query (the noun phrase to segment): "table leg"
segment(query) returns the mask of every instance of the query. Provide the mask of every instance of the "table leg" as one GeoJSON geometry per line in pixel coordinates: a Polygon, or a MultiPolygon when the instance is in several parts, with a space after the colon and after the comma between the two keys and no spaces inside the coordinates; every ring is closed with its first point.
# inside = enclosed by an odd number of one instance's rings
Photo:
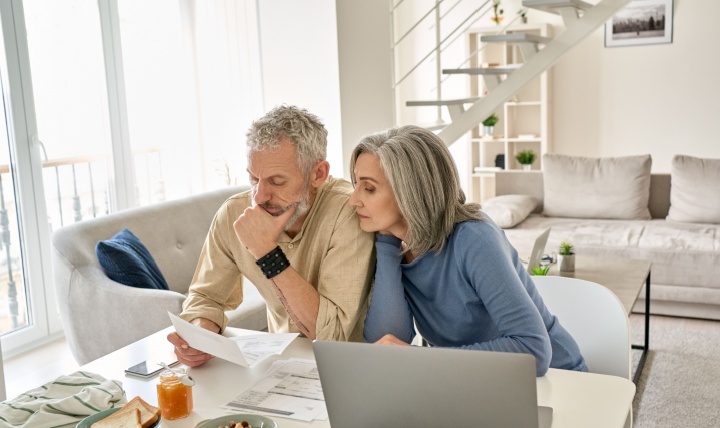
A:
{"type": "Polygon", "coordinates": [[[650,273],[649,271],[646,280],[645,312],[645,326],[644,345],[632,345],[632,349],[643,350],[635,373],[633,376],[633,381],[637,386],[639,378],[644,366],[649,348],[649,334],[650,300],[650,273]]]}

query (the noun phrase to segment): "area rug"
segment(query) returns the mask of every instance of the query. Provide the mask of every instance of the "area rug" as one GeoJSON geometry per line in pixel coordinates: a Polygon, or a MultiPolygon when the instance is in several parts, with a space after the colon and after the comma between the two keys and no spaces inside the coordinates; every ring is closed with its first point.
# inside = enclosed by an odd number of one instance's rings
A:
{"type": "MultiPolygon", "coordinates": [[[[661,326],[656,327],[650,322],[650,351],[640,377],[633,405],[634,415],[634,428],[678,427],[720,427],[720,331],[699,331],[661,326]]],[[[640,343],[643,331],[638,323],[632,323],[633,343],[640,343]]],[[[633,351],[633,374],[639,358],[640,351],[633,351]]]]}

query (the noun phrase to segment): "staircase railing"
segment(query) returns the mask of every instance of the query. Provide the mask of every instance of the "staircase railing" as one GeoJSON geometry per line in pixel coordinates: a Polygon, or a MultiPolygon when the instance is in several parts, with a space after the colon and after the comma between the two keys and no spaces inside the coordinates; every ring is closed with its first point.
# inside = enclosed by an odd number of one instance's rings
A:
{"type": "MultiPolygon", "coordinates": [[[[442,100],[442,83],[449,77],[442,74],[442,52],[454,44],[456,40],[466,33],[468,29],[492,10],[492,0],[486,0],[453,28],[449,34],[443,38],[441,32],[443,21],[447,19],[449,13],[466,0],[458,0],[443,13],[439,9],[444,0],[436,0],[435,4],[428,10],[396,40],[392,42],[391,47],[393,58],[393,77],[393,92],[422,65],[431,58],[436,58],[435,76],[436,86],[432,89],[436,94],[436,100],[442,100]],[[435,43],[423,57],[398,79],[396,75],[397,69],[396,64],[397,50],[401,44],[407,37],[416,32],[420,26],[434,12],[434,17],[435,43]]],[[[398,11],[398,7],[405,1],[390,0],[390,6],[391,22],[395,23],[394,18],[398,11]]],[[[442,123],[442,107],[438,105],[437,114],[438,123],[442,123]]],[[[393,26],[392,36],[395,37],[393,26]]],[[[465,63],[471,59],[468,58],[465,63]]]]}
{"type": "MultiPolygon", "coordinates": [[[[476,126],[506,101],[522,89],[536,77],[551,67],[566,53],[610,18],[631,0],[602,0],[594,5],[586,3],[581,0],[523,0],[523,7],[532,7],[547,11],[553,9],[562,16],[566,29],[546,44],[539,52],[526,59],[524,63],[505,78],[500,84],[488,91],[486,96],[479,98],[457,100],[453,103],[442,99],[442,83],[448,78],[442,79],[441,53],[445,49],[476,22],[492,9],[492,0],[487,0],[470,14],[445,38],[441,39],[439,30],[442,20],[439,12],[441,0],[436,0],[435,6],[419,20],[425,20],[432,11],[436,11],[436,43],[432,50],[417,63],[394,85],[393,90],[397,92],[397,87],[435,52],[436,58],[437,87],[435,103],[428,101],[410,102],[406,105],[428,106],[438,105],[438,124],[443,125],[441,105],[446,105],[450,112],[452,122],[444,126],[433,128],[440,129],[439,135],[449,146],[476,126]],[[468,21],[472,22],[461,31],[457,33],[468,21]],[[472,104],[471,108],[465,109],[465,104],[472,104]],[[579,9],[585,10],[580,17],[579,9]],[[456,33],[456,37],[448,41],[456,33]]],[[[463,65],[467,63],[484,48],[484,44],[463,61],[463,65]]],[[[397,58],[395,50],[400,42],[407,37],[406,33],[397,43],[393,43],[393,59],[397,58]]],[[[498,31],[503,32],[517,21],[518,16],[498,31]]],[[[391,13],[395,13],[402,0],[391,8],[391,13]]],[[[408,31],[415,31],[418,27],[417,23],[408,31]]]]}
{"type": "MultiPolygon", "coordinates": [[[[42,163],[44,180],[48,194],[55,193],[48,201],[48,222],[51,230],[67,224],[107,214],[109,210],[105,171],[106,167],[104,156],[77,156],[65,158],[49,159],[42,163]]],[[[28,306],[24,303],[27,297],[23,287],[21,253],[20,245],[15,216],[17,209],[10,165],[0,165],[0,253],[0,302],[0,335],[26,326],[28,321],[26,310],[28,306]]],[[[141,159],[148,168],[151,163],[157,170],[153,176],[162,177],[161,151],[158,147],[132,153],[137,163],[141,159]],[[151,156],[158,162],[147,162],[151,156]]],[[[165,199],[163,194],[157,196],[158,201],[165,199]]]]}

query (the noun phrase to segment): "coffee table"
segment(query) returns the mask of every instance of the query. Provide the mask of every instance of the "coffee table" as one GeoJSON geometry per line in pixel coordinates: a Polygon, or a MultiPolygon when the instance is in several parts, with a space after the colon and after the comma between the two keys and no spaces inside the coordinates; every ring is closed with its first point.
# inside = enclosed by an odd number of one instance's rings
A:
{"type": "Polygon", "coordinates": [[[575,272],[559,272],[558,265],[554,265],[547,274],[581,279],[601,284],[612,291],[622,303],[629,317],[642,288],[645,284],[645,304],[644,341],[642,345],[632,343],[632,349],[641,350],[642,352],[637,368],[633,376],[633,382],[637,385],[641,373],[644,366],[649,346],[650,284],[651,261],[647,260],[589,257],[576,255],[575,272]]]}

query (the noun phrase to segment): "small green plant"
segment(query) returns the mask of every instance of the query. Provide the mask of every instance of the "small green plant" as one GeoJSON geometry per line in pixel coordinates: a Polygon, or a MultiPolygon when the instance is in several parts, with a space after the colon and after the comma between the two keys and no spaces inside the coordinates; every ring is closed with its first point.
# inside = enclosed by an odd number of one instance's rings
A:
{"type": "Polygon", "coordinates": [[[519,9],[518,14],[522,18],[526,18],[527,16],[528,8],[524,7],[523,7],[519,9]]]}
{"type": "Polygon", "coordinates": [[[533,163],[535,159],[535,153],[531,150],[523,150],[516,154],[516,159],[520,164],[524,165],[528,165],[533,163]]]}
{"type": "Polygon", "coordinates": [[[502,14],[503,16],[504,10],[500,7],[501,5],[501,0],[493,0],[493,16],[490,18],[499,25],[500,23],[503,19],[502,14]]]}
{"type": "Polygon", "coordinates": [[[559,247],[559,254],[564,256],[569,255],[574,255],[574,248],[573,244],[568,241],[562,241],[559,247]]]}
{"type": "Polygon", "coordinates": [[[493,126],[498,122],[498,118],[494,113],[489,116],[482,122],[484,126],[493,126]]]}
{"type": "Polygon", "coordinates": [[[538,276],[546,276],[550,268],[550,265],[542,266],[538,265],[532,267],[532,271],[533,275],[538,276]]]}

